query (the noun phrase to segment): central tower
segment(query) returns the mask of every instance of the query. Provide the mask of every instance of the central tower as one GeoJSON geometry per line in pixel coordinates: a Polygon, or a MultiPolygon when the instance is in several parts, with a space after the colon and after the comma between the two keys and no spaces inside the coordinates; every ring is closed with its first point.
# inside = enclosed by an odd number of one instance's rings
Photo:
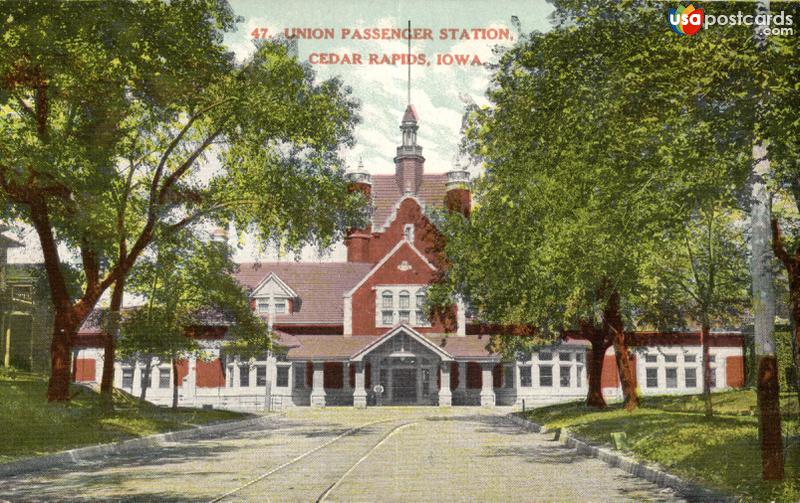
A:
{"type": "Polygon", "coordinates": [[[414,106],[409,104],[406,109],[401,122],[400,128],[402,132],[402,145],[398,146],[394,160],[396,166],[395,177],[400,193],[416,195],[422,182],[425,159],[422,155],[422,147],[417,144],[418,117],[414,106]]]}

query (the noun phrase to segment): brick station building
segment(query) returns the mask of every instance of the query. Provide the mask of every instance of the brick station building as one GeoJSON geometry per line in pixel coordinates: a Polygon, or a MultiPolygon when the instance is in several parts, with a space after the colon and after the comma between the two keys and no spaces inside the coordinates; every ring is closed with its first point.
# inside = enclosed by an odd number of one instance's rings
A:
{"type": "MultiPolygon", "coordinates": [[[[445,173],[426,173],[422,147],[417,144],[418,116],[410,104],[401,120],[402,144],[397,147],[394,175],[370,175],[361,165],[349,174],[353,190],[362,190],[372,203],[372,220],[366,228],[350,230],[346,239],[347,263],[242,263],[236,277],[250,291],[252,309],[271,323],[278,338],[274,351],[259,359],[246,360],[224,351],[225,324],[212,322],[196,331],[208,353],[205,359],[188,358],[179,363],[180,404],[242,409],[264,407],[268,400],[270,407],[344,405],[360,407],[376,405],[423,404],[443,406],[544,404],[584,398],[587,392],[587,342],[571,337],[516,361],[504,361],[490,350],[491,335],[466,316],[464,305],[453,306],[447,323],[430,319],[424,307],[426,287],[436,278],[439,265],[435,251],[438,233],[429,216],[433,210],[449,210],[469,215],[471,202],[469,173],[458,167],[445,173]]],[[[699,333],[629,333],[637,382],[643,394],[698,393],[702,390],[702,356],[699,333]]],[[[142,363],[117,362],[116,386],[137,395],[147,380],[147,400],[168,405],[172,396],[171,363],[153,361],[149,382],[142,363]]],[[[713,334],[711,345],[714,389],[744,385],[743,338],[737,333],[713,334]]],[[[81,329],[73,359],[76,381],[100,381],[102,369],[101,335],[94,316],[81,329]]],[[[612,347],[605,356],[602,385],[607,398],[622,396],[612,347]]]]}

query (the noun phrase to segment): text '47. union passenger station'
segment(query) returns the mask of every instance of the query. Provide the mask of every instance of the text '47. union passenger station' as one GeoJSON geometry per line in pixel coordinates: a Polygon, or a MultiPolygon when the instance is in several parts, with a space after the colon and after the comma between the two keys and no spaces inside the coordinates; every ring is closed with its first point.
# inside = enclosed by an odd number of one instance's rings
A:
{"type": "MultiPolygon", "coordinates": [[[[410,104],[401,121],[402,141],[395,155],[395,174],[370,176],[362,166],[349,174],[354,189],[363,191],[372,203],[372,221],[366,228],[351,230],[346,239],[347,263],[289,262],[240,264],[237,279],[250,290],[252,308],[271,323],[278,339],[273,352],[258,359],[245,359],[222,350],[226,326],[212,323],[198,331],[208,357],[183,359],[178,366],[180,405],[237,408],[269,407],[350,405],[358,407],[401,404],[450,405],[502,405],[537,404],[585,398],[587,390],[587,342],[573,338],[510,362],[490,350],[490,335],[466,315],[464,306],[453,306],[453,327],[429,318],[424,308],[425,289],[437,276],[436,258],[432,251],[438,232],[427,216],[431,210],[444,209],[469,215],[471,202],[469,172],[458,168],[442,173],[426,173],[422,147],[417,144],[418,116],[410,104]]],[[[643,394],[698,393],[702,390],[702,356],[699,333],[630,333],[636,380],[643,394]]],[[[172,368],[170,362],[153,361],[148,376],[142,363],[117,362],[116,387],[138,394],[144,382],[150,402],[169,404],[172,398],[172,368]]],[[[712,386],[717,389],[743,385],[744,370],[741,334],[714,334],[711,343],[712,386]]],[[[76,381],[100,382],[103,352],[98,316],[92,316],[80,330],[74,357],[74,373],[76,381]]],[[[621,396],[612,347],[605,356],[602,385],[607,398],[621,396]]]]}

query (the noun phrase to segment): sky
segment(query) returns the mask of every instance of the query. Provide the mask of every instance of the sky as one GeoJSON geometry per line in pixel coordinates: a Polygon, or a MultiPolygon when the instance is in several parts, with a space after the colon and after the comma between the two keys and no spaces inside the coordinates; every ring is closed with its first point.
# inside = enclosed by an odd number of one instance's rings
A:
{"type": "MultiPolygon", "coordinates": [[[[430,65],[411,65],[411,100],[419,116],[418,142],[423,148],[426,172],[447,172],[455,160],[465,102],[473,101],[481,106],[487,104],[485,93],[490,81],[490,71],[480,65],[441,65],[436,63],[436,54],[477,55],[482,62],[494,61],[492,50],[495,45],[512,45],[518,36],[510,18],[517,16],[523,32],[547,31],[552,7],[543,0],[444,1],[398,0],[393,1],[333,0],[292,1],[282,0],[229,0],[235,13],[243,18],[236,32],[226,35],[225,42],[242,60],[254,49],[252,33],[255,28],[267,28],[267,36],[294,28],[334,28],[334,38],[318,40],[300,39],[298,45],[298,58],[307,62],[312,54],[360,54],[366,64],[370,55],[406,54],[407,40],[362,40],[341,36],[341,29],[405,28],[409,19],[413,28],[431,29],[434,40],[412,40],[411,54],[425,54],[430,65]],[[461,30],[484,29],[508,29],[511,40],[460,40],[461,30]],[[438,40],[442,28],[457,29],[457,39],[438,40]]],[[[361,122],[355,130],[356,146],[341,153],[349,166],[355,167],[361,158],[367,171],[373,174],[389,174],[394,172],[393,156],[400,139],[399,123],[407,103],[408,70],[406,65],[332,65],[314,64],[318,80],[337,76],[352,88],[354,96],[360,101],[361,122]]],[[[41,256],[35,231],[27,230],[17,236],[26,247],[9,251],[9,262],[40,262],[41,256]]],[[[294,257],[280,257],[272,250],[260,251],[250,239],[240,244],[232,239],[231,244],[238,246],[235,261],[290,260],[294,257]]],[[[344,246],[339,245],[321,254],[315,250],[304,250],[304,260],[346,260],[344,246]]]]}

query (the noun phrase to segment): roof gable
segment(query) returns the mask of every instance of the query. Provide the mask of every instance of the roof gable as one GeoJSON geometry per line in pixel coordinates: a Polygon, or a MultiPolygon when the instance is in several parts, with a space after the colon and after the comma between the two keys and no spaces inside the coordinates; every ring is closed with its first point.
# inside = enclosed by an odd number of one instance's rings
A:
{"type": "Polygon", "coordinates": [[[451,354],[435,344],[406,324],[402,324],[392,329],[352,355],[350,361],[361,361],[367,354],[383,345],[391,339],[399,334],[404,333],[424,347],[437,355],[444,361],[451,361],[455,359],[451,354]]]}
{"type": "Polygon", "coordinates": [[[360,281],[348,291],[345,294],[346,297],[350,297],[367,282],[367,280],[383,267],[387,262],[405,246],[409,247],[421,260],[421,261],[433,271],[438,270],[413,244],[405,240],[401,240],[396,244],[394,248],[385,255],[366,275],[362,277],[360,281]]]}
{"type": "Polygon", "coordinates": [[[274,296],[283,296],[291,298],[296,298],[300,296],[276,274],[274,272],[270,272],[264,280],[255,288],[251,294],[251,298],[274,296]]]}

